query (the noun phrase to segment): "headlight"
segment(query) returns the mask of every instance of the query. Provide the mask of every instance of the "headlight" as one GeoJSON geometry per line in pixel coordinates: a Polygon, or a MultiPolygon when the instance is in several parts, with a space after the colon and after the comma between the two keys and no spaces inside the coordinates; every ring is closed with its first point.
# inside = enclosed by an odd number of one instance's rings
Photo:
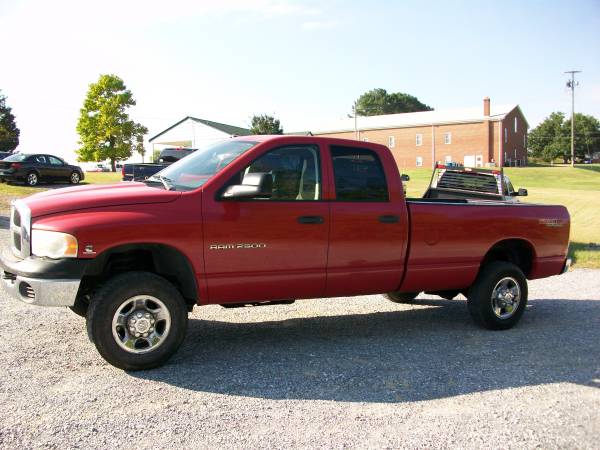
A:
{"type": "Polygon", "coordinates": [[[52,231],[33,229],[32,231],[31,238],[32,254],[41,257],[49,257],[54,259],[59,258],[77,258],[78,246],[77,240],[74,236],[64,233],[52,231]]]}

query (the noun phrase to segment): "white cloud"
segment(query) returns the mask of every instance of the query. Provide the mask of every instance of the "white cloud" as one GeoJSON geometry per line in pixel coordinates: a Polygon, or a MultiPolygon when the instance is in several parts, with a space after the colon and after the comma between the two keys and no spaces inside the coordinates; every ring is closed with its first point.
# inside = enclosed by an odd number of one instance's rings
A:
{"type": "Polygon", "coordinates": [[[339,21],[333,20],[331,21],[310,21],[302,23],[301,28],[307,31],[327,29],[331,29],[336,27],[339,25],[339,21]]]}

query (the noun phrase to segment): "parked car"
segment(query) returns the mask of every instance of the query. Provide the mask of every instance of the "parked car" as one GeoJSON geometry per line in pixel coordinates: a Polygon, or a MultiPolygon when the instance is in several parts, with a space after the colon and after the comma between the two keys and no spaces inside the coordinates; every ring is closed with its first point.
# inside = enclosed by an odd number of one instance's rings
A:
{"type": "Polygon", "coordinates": [[[464,167],[456,164],[450,165],[437,164],[432,175],[429,186],[423,198],[436,199],[464,199],[475,200],[475,199],[496,201],[500,200],[507,201],[517,201],[517,197],[528,196],[528,191],[523,188],[515,190],[509,178],[504,174],[502,169],[491,169],[464,167]]]}
{"type": "Polygon", "coordinates": [[[0,181],[7,182],[18,181],[22,181],[31,186],[35,186],[41,182],[56,182],[54,181],[68,182],[72,184],[77,184],[84,179],[84,174],[80,166],[70,165],[60,158],[52,155],[44,154],[30,154],[16,153],[0,161],[0,181]]]}
{"type": "Polygon", "coordinates": [[[145,180],[171,164],[193,153],[197,149],[189,148],[166,148],[161,151],[157,160],[155,163],[129,163],[123,164],[121,171],[123,181],[136,181],[145,180]]]}
{"type": "Polygon", "coordinates": [[[197,151],[145,181],[43,192],[15,202],[11,208],[10,247],[0,255],[1,283],[11,296],[33,305],[70,307],[75,313],[85,316],[89,337],[105,360],[118,367],[131,370],[153,368],[163,363],[180,347],[186,333],[187,313],[196,305],[219,304],[228,307],[290,304],[297,299],[382,294],[395,303],[411,302],[422,290],[450,300],[461,293],[467,296],[468,309],[475,322],[488,329],[509,329],[519,322],[527,306],[527,280],[560,274],[570,267],[567,257],[570,221],[566,207],[474,199],[405,198],[398,167],[389,149],[378,144],[320,137],[290,136],[243,136],[197,151]]]}

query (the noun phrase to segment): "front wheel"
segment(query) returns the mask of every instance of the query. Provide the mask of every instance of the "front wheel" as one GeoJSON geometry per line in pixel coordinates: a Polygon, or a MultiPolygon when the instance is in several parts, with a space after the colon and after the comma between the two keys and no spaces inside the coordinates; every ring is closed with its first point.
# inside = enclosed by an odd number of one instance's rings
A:
{"type": "Polygon", "coordinates": [[[98,351],[105,360],[116,367],[127,370],[141,370],[153,368],[162,365],[177,351],[185,336],[187,324],[187,310],[185,302],[178,290],[164,278],[148,272],[129,272],[112,278],[104,284],[91,300],[87,314],[87,328],[90,339],[95,345],[98,351]]]}
{"type": "Polygon", "coordinates": [[[528,290],[526,278],[521,269],[512,263],[498,261],[490,263],[483,268],[469,291],[467,304],[470,313],[476,323],[486,328],[496,330],[508,329],[514,326],[521,318],[525,310],[528,297],[528,290]]]}
{"type": "Polygon", "coordinates": [[[71,176],[70,174],[70,179],[69,179],[71,184],[77,184],[79,183],[81,178],[79,173],[77,172],[72,172],[71,176]]]}

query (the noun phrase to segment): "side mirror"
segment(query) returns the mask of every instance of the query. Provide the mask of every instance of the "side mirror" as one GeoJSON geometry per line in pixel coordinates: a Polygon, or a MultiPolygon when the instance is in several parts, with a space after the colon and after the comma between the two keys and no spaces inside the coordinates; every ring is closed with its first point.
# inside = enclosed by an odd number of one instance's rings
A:
{"type": "Polygon", "coordinates": [[[267,173],[260,173],[249,173],[245,175],[241,185],[233,185],[228,187],[225,191],[222,196],[223,199],[237,199],[261,197],[270,197],[272,194],[273,179],[271,174],[267,173]]]}
{"type": "Polygon", "coordinates": [[[523,188],[519,188],[518,191],[518,196],[528,196],[528,192],[527,189],[523,188]]]}
{"type": "Polygon", "coordinates": [[[405,174],[402,174],[401,176],[401,180],[405,182],[410,181],[410,179],[409,175],[405,174]]]}

